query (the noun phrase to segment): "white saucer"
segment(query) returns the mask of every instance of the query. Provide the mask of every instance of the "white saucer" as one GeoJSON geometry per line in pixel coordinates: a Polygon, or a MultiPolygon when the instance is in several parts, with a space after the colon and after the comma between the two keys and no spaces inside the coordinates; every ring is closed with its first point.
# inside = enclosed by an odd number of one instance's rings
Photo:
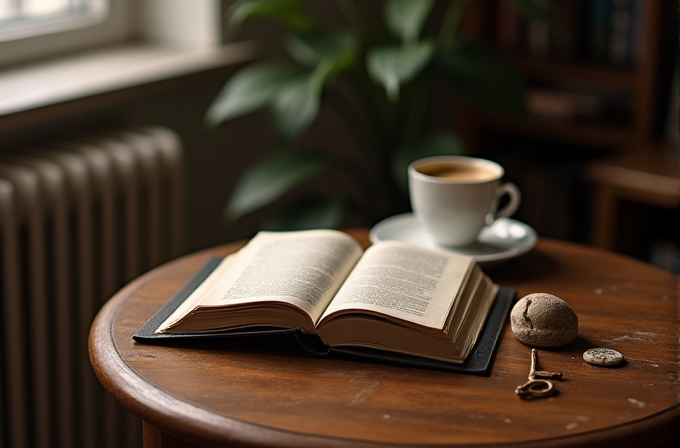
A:
{"type": "Polygon", "coordinates": [[[376,224],[369,232],[369,237],[372,243],[388,240],[397,240],[411,243],[423,247],[437,249],[471,256],[482,266],[490,266],[519,256],[532,250],[538,242],[538,236],[534,229],[524,223],[508,218],[500,218],[491,225],[482,230],[477,242],[466,246],[450,247],[436,244],[422,228],[412,213],[407,213],[390,217],[376,224]]]}

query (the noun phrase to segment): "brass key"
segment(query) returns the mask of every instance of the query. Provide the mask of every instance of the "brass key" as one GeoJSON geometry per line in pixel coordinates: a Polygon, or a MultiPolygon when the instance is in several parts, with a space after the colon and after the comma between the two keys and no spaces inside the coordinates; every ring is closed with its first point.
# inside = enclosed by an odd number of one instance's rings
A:
{"type": "Polygon", "coordinates": [[[532,349],[531,354],[531,359],[530,370],[528,378],[528,382],[516,388],[515,393],[521,398],[543,398],[551,395],[555,392],[554,385],[549,379],[561,379],[563,375],[561,372],[536,371],[536,369],[538,362],[538,355],[536,349],[532,349]]]}
{"type": "Polygon", "coordinates": [[[536,349],[532,349],[531,354],[531,359],[530,372],[528,378],[529,380],[533,380],[537,378],[548,379],[561,379],[564,373],[558,372],[537,371],[536,368],[538,361],[538,355],[536,349]]]}

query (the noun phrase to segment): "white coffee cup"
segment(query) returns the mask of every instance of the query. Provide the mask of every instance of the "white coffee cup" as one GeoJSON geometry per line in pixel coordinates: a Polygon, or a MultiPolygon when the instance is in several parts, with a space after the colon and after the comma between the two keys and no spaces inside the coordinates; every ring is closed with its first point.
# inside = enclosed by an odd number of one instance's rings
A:
{"type": "Polygon", "coordinates": [[[462,246],[476,242],[481,230],[494,222],[497,218],[511,216],[517,209],[522,199],[519,190],[513,183],[500,183],[505,171],[498,163],[479,158],[459,156],[436,156],[417,160],[408,166],[410,200],[416,218],[436,244],[447,246],[462,246]],[[500,197],[506,194],[509,196],[509,202],[501,210],[497,210],[500,197]]]}

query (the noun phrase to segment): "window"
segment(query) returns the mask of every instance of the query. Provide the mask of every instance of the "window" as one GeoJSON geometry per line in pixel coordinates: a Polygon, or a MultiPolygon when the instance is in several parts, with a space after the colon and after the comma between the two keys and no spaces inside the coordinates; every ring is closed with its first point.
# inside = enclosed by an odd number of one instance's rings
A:
{"type": "Polygon", "coordinates": [[[120,42],[130,38],[133,31],[134,19],[132,6],[136,0],[0,0],[0,67],[12,64],[38,60],[42,58],[95,47],[116,42],[120,42]]]}
{"type": "Polygon", "coordinates": [[[106,17],[108,3],[104,0],[0,0],[0,41],[4,41],[41,35],[88,26],[100,22],[106,17]]]}
{"type": "MultiPolygon", "coordinates": [[[[252,57],[252,49],[248,44],[238,45],[233,49],[223,47],[221,23],[224,5],[221,0],[108,0],[108,10],[104,20],[96,24],[66,31],[0,42],[0,110],[1,132],[7,125],[3,116],[97,94],[171,78],[240,62],[252,57]]],[[[4,21],[8,24],[10,7],[14,18],[19,16],[18,11],[32,0],[0,0],[4,21]]],[[[53,10],[42,19],[53,14],[53,10]]]]}

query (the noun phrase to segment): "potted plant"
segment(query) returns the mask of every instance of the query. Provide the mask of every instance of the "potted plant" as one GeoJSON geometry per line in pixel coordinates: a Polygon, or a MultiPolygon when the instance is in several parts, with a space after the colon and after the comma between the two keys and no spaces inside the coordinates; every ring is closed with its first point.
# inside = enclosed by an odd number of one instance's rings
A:
{"type": "MultiPolygon", "coordinates": [[[[268,19],[288,31],[283,44],[291,59],[283,61],[257,61],[245,67],[230,78],[207,111],[206,121],[212,127],[262,108],[268,109],[280,146],[276,152],[252,165],[241,176],[225,209],[225,218],[233,221],[282,199],[308,182],[338,171],[351,178],[351,183],[369,193],[358,199],[338,190],[324,196],[309,194],[281,209],[263,226],[282,228],[338,227],[349,212],[359,215],[363,223],[369,225],[384,217],[407,209],[406,167],[410,161],[429,155],[465,153],[465,145],[451,129],[430,130],[424,124],[434,87],[443,83],[474,104],[494,111],[524,113],[524,86],[519,74],[490,48],[461,37],[460,28],[464,13],[472,0],[383,0],[379,24],[367,24],[353,0],[326,1],[340,11],[348,26],[343,29],[325,29],[317,25],[301,0],[236,0],[228,10],[228,25],[233,31],[247,20],[268,19]],[[333,107],[362,147],[363,163],[355,163],[320,148],[306,148],[301,142],[306,131],[313,125],[323,107],[333,107]]],[[[506,0],[529,16],[549,24],[551,17],[530,0],[506,0]]]]}

